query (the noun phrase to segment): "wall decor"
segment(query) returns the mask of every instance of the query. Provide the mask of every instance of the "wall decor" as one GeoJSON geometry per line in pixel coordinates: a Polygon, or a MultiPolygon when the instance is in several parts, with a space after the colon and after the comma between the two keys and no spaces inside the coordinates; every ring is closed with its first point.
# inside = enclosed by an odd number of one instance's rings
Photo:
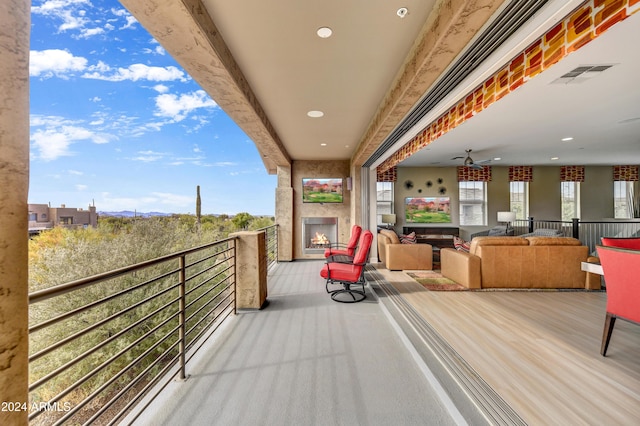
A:
{"type": "Polygon", "coordinates": [[[451,222],[450,202],[450,197],[426,197],[422,198],[408,197],[405,200],[405,215],[406,223],[447,223],[451,222]]]}
{"type": "Polygon", "coordinates": [[[303,198],[303,203],[343,203],[343,178],[302,178],[303,198]]]}
{"type": "Polygon", "coordinates": [[[443,183],[443,179],[442,178],[438,178],[437,180],[438,184],[442,184],[443,183]]]}
{"type": "Polygon", "coordinates": [[[440,195],[442,195],[446,194],[446,190],[447,191],[445,187],[440,187],[438,191],[440,195]]]}
{"type": "Polygon", "coordinates": [[[427,180],[429,181],[426,181],[426,185],[428,188],[432,186],[433,184],[431,180],[427,180]]]}
{"type": "Polygon", "coordinates": [[[410,190],[411,189],[412,189],[414,185],[412,181],[410,180],[408,180],[404,182],[404,184],[405,188],[410,190]]]}

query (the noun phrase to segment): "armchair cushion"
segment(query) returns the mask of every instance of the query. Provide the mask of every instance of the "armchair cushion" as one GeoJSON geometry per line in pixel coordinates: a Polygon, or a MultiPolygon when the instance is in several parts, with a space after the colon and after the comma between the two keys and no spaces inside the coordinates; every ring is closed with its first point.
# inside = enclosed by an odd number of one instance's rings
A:
{"type": "Polygon", "coordinates": [[[411,232],[410,234],[402,235],[401,234],[400,239],[401,243],[406,244],[416,244],[417,242],[417,238],[415,232],[411,232]]]}
{"type": "Polygon", "coordinates": [[[454,236],[453,240],[454,242],[454,246],[456,250],[463,251],[468,253],[470,249],[470,243],[471,242],[465,241],[459,237],[455,236],[454,236]]]}

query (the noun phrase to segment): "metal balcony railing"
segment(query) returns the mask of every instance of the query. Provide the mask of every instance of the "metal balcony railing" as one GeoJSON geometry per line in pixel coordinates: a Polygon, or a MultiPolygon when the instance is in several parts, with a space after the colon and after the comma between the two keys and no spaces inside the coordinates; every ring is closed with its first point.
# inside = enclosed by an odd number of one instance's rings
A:
{"type": "Polygon", "coordinates": [[[29,295],[30,311],[30,354],[29,419],[32,424],[89,424],[97,421],[101,424],[116,424],[151,388],[164,379],[172,368],[178,368],[179,378],[185,378],[187,361],[207,337],[230,315],[235,312],[236,258],[236,238],[228,238],[217,242],[35,292],[29,295]]]}
{"type": "Polygon", "coordinates": [[[267,268],[270,268],[277,263],[278,259],[278,224],[260,229],[260,231],[265,231],[266,243],[267,268]]]}

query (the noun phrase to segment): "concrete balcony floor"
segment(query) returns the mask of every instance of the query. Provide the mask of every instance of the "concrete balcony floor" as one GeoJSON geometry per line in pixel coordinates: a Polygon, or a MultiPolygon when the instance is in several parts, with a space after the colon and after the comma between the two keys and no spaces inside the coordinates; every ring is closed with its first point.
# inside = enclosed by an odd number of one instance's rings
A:
{"type": "Polygon", "coordinates": [[[187,366],[188,381],[171,383],[133,423],[137,425],[277,425],[344,424],[353,425],[464,424],[465,420],[447,394],[433,378],[432,373],[415,353],[372,288],[367,287],[367,300],[353,304],[343,304],[332,301],[319,274],[324,261],[297,261],[278,265],[269,273],[268,288],[269,305],[261,311],[241,313],[230,320],[187,366]]]}
{"type": "Polygon", "coordinates": [[[331,301],[318,274],[323,261],[301,261],[279,264],[269,275],[269,306],[260,312],[239,314],[186,367],[191,378],[185,382],[172,382],[134,423],[145,425],[252,424],[405,425],[488,424],[503,425],[552,424],[638,424],[640,411],[640,326],[624,321],[617,321],[607,357],[599,356],[607,293],[578,291],[571,292],[429,292],[402,272],[392,272],[378,266],[367,271],[367,300],[356,304],[342,304],[331,301]]]}

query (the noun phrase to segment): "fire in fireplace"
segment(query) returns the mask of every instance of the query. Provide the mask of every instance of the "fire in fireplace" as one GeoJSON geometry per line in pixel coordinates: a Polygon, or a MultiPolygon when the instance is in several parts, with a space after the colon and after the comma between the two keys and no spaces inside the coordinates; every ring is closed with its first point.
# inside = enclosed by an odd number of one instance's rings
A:
{"type": "Polygon", "coordinates": [[[302,244],[303,254],[322,254],[327,247],[338,241],[337,218],[315,217],[302,218],[302,244]]]}
{"type": "Polygon", "coordinates": [[[311,239],[311,246],[319,246],[321,247],[330,246],[331,242],[330,241],[326,236],[325,234],[319,232],[315,232],[315,236],[311,239]]]}

